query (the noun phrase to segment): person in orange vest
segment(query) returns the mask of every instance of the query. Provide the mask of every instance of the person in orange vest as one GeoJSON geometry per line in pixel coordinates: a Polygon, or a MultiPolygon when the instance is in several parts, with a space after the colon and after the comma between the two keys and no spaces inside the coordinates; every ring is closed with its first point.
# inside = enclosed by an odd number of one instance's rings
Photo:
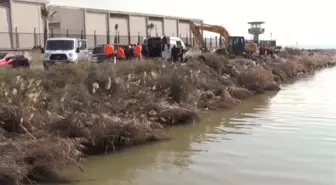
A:
{"type": "Polygon", "coordinates": [[[110,44],[106,44],[104,47],[104,54],[107,55],[110,60],[113,59],[114,51],[114,46],[110,44]]]}
{"type": "Polygon", "coordinates": [[[134,49],[134,54],[137,59],[140,60],[142,51],[142,49],[139,43],[138,42],[134,49]]]}
{"type": "Polygon", "coordinates": [[[119,46],[117,50],[118,59],[123,60],[125,59],[125,53],[123,48],[119,46]]]}

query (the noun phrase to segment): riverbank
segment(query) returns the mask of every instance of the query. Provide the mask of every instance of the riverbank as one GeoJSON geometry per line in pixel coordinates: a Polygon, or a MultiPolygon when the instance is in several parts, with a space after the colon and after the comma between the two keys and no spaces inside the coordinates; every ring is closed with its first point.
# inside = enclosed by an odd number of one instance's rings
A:
{"type": "Polygon", "coordinates": [[[197,111],[232,107],[248,97],[271,90],[279,90],[279,84],[296,77],[300,73],[312,72],[317,69],[334,65],[331,61],[333,56],[331,53],[316,52],[289,56],[284,60],[260,58],[255,63],[244,59],[235,59],[229,60],[222,57],[209,55],[204,62],[196,60],[184,65],[179,64],[173,65],[159,61],[143,61],[128,63],[93,65],[88,64],[68,66],[60,66],[48,73],[37,70],[15,70],[2,69],[0,75],[2,83],[0,99],[0,143],[1,156],[0,161],[0,184],[8,185],[29,181],[51,181],[68,180],[58,175],[58,171],[70,163],[80,163],[80,158],[85,154],[99,154],[120,149],[124,147],[151,141],[166,139],[164,128],[172,125],[190,123],[199,121],[197,111]]]}

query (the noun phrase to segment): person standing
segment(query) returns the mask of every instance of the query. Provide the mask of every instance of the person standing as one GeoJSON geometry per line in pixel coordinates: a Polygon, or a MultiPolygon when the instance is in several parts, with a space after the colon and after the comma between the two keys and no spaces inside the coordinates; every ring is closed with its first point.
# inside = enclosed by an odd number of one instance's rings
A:
{"type": "Polygon", "coordinates": [[[113,60],[114,54],[114,46],[110,44],[106,44],[104,47],[104,54],[108,56],[108,60],[110,61],[113,60]]]}
{"type": "Polygon", "coordinates": [[[125,53],[123,48],[119,46],[117,50],[118,59],[120,60],[124,60],[125,58],[125,53]]]}
{"type": "Polygon", "coordinates": [[[134,45],[130,45],[131,49],[130,48],[130,53],[131,59],[133,59],[135,55],[134,54],[134,45]]]}
{"type": "Polygon", "coordinates": [[[142,59],[141,58],[142,49],[139,43],[138,42],[134,49],[134,54],[137,59],[138,60],[142,59]]]}
{"type": "Polygon", "coordinates": [[[173,45],[172,49],[171,50],[171,56],[174,62],[175,64],[178,59],[178,55],[179,49],[175,46],[177,45],[173,45]]]}
{"type": "Polygon", "coordinates": [[[260,55],[264,55],[265,53],[265,49],[263,45],[262,44],[259,48],[259,51],[260,55]]]}
{"type": "Polygon", "coordinates": [[[182,46],[179,46],[178,49],[179,49],[178,52],[179,50],[178,54],[178,58],[182,63],[183,61],[183,50],[182,46]]]}

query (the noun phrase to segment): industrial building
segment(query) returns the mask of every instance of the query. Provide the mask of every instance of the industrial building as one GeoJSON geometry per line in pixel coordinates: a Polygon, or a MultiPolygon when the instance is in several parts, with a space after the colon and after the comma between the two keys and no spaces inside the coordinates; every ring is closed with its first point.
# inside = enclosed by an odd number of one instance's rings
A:
{"type": "MultiPolygon", "coordinates": [[[[61,6],[49,6],[51,10],[58,12],[49,20],[49,32],[50,36],[60,36],[83,37],[87,39],[90,48],[97,44],[104,44],[108,42],[113,43],[116,37],[120,44],[134,44],[138,42],[140,37],[148,37],[149,35],[168,36],[178,36],[188,41],[191,37],[190,20],[201,24],[203,20],[178,17],[148,14],[125,12],[109,10],[104,10],[85,8],[81,8],[61,6]],[[147,25],[151,24],[155,25],[153,29],[147,29],[147,25]]],[[[31,48],[35,45],[43,45],[43,22],[40,13],[40,7],[47,1],[37,0],[0,0],[0,22],[2,26],[0,28],[0,48],[31,48]]]]}
{"type": "Polygon", "coordinates": [[[43,22],[40,15],[40,9],[42,1],[39,2],[30,0],[0,0],[0,48],[14,48],[18,47],[25,48],[31,48],[34,44],[34,29],[36,33],[43,33],[43,22]],[[15,34],[16,32],[21,34],[15,34]]]}

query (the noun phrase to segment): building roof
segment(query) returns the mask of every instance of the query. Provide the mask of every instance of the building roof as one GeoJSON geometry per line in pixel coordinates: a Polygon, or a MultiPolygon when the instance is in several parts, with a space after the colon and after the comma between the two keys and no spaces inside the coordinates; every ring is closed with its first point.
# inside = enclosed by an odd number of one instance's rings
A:
{"type": "Polygon", "coordinates": [[[248,22],[248,24],[264,24],[266,22],[260,21],[255,21],[251,22],[248,22]]]}
{"type": "Polygon", "coordinates": [[[48,40],[78,40],[78,38],[62,37],[55,37],[51,38],[46,39],[48,40]]]}
{"type": "Polygon", "coordinates": [[[47,4],[50,2],[47,0],[15,0],[14,1],[21,2],[36,3],[40,3],[47,4]]]}
{"type": "MultiPolygon", "coordinates": [[[[125,15],[142,16],[154,17],[163,18],[173,19],[190,20],[200,22],[204,22],[202,21],[204,20],[195,18],[190,18],[174,16],[169,16],[156,14],[144,13],[130,12],[113,10],[103,9],[85,8],[77,7],[67,6],[51,5],[52,7],[57,8],[78,9],[84,10],[90,12],[105,13],[118,14],[125,15]]],[[[29,0],[24,0],[27,1],[29,0]]]]}

